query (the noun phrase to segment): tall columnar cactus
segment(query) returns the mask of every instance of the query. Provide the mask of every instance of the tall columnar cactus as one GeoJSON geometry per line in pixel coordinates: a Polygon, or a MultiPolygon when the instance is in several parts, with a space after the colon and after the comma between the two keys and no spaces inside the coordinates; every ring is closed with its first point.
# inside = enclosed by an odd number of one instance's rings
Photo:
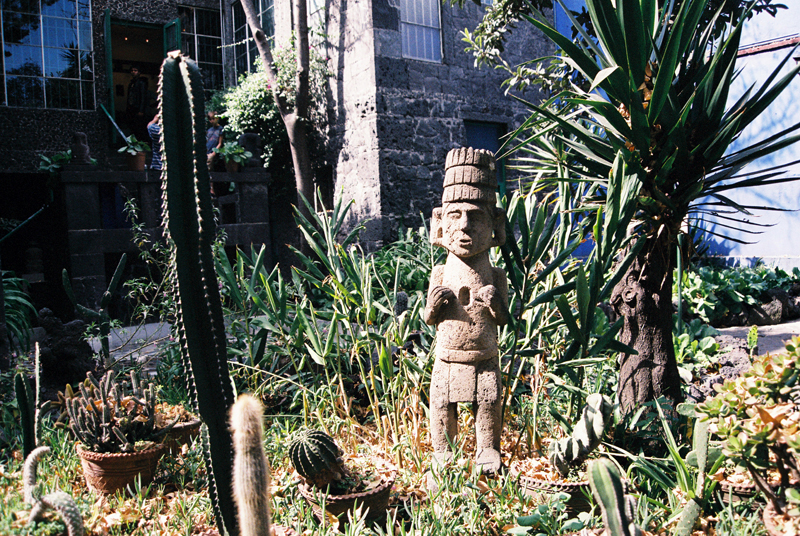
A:
{"type": "Polygon", "coordinates": [[[342,452],[330,436],[321,431],[310,430],[301,432],[294,436],[288,448],[289,456],[296,471],[311,484],[323,490],[334,481],[340,480],[346,471],[341,458],[342,452]]]}
{"type": "Polygon", "coordinates": [[[126,265],[127,255],[123,253],[107,288],[101,297],[99,310],[95,311],[77,303],[70,281],[68,273],[65,268],[62,272],[62,284],[68,297],[78,311],[89,320],[97,324],[99,331],[101,346],[101,350],[106,368],[112,365],[110,354],[109,336],[111,329],[111,321],[108,309],[112,298],[118,287],[120,282],[126,265]]]}
{"type": "Polygon", "coordinates": [[[568,475],[570,467],[583,461],[585,457],[600,445],[602,437],[613,410],[613,405],[602,394],[596,393],[588,396],[580,420],[575,427],[571,436],[551,444],[550,463],[564,476],[568,475]]]}
{"type": "Polygon", "coordinates": [[[40,406],[40,392],[41,364],[38,342],[35,348],[34,386],[25,375],[18,372],[15,376],[15,392],[20,414],[23,437],[23,453],[26,458],[36,447],[39,443],[41,432],[41,422],[43,414],[47,411],[49,405],[44,407],[40,406]]]}
{"type": "Polygon", "coordinates": [[[199,69],[192,60],[173,52],[163,61],[159,85],[160,107],[163,135],[163,157],[162,186],[164,214],[163,219],[167,238],[173,243],[177,297],[176,325],[192,404],[206,426],[203,431],[204,457],[209,475],[209,492],[220,532],[232,536],[238,533],[234,501],[230,489],[232,478],[232,440],[227,421],[228,410],[235,400],[227,366],[226,343],[220,295],[215,271],[212,247],[215,231],[210,192],[210,180],[206,162],[204,95],[199,69]]]}
{"type": "Polygon", "coordinates": [[[67,528],[67,536],[84,536],[83,520],[79,509],[70,495],[60,490],[49,493],[43,497],[39,497],[36,487],[37,468],[40,458],[51,451],[49,447],[37,447],[26,458],[23,470],[24,500],[32,506],[28,524],[32,523],[43,519],[44,512],[48,509],[53,509],[61,515],[67,528]]]}
{"type": "Polygon", "coordinates": [[[641,536],[641,531],[632,520],[635,507],[635,498],[625,495],[621,479],[616,466],[610,461],[606,459],[599,459],[590,464],[588,474],[592,492],[600,507],[607,536],[641,536]]]}
{"type": "Polygon", "coordinates": [[[237,507],[240,532],[242,536],[258,536],[270,534],[269,490],[270,474],[262,443],[263,428],[262,424],[263,414],[263,405],[255,398],[246,394],[240,396],[231,409],[230,425],[233,432],[234,453],[234,467],[233,490],[237,507]]]}

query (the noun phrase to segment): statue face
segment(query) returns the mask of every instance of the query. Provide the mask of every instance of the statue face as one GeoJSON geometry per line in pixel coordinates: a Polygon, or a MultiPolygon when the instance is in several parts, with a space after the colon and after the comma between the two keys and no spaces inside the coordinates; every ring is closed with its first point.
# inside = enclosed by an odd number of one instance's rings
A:
{"type": "Polygon", "coordinates": [[[493,236],[493,220],[488,208],[482,204],[477,204],[466,202],[457,202],[455,203],[446,203],[442,208],[441,224],[443,232],[441,243],[446,249],[459,257],[470,257],[486,251],[494,245],[493,236]]]}

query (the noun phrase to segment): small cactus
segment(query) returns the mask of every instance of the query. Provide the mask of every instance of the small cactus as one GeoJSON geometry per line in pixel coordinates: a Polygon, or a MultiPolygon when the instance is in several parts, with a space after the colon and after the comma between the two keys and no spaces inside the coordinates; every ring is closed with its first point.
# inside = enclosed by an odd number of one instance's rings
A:
{"type": "Polygon", "coordinates": [[[35,347],[34,385],[32,387],[30,380],[24,375],[18,372],[15,376],[15,393],[20,413],[21,425],[23,436],[23,454],[26,458],[38,445],[41,434],[41,425],[42,417],[49,407],[49,402],[44,405],[40,405],[40,392],[41,364],[38,342],[35,347]]]}
{"type": "Polygon", "coordinates": [[[257,536],[270,534],[269,490],[270,480],[270,471],[264,452],[262,442],[263,428],[262,424],[263,408],[260,402],[251,395],[242,394],[231,408],[230,423],[233,434],[234,455],[233,478],[233,492],[237,507],[239,526],[241,536],[257,536]]]}
{"type": "Polygon", "coordinates": [[[587,397],[580,421],[575,427],[571,436],[551,444],[550,462],[559,472],[565,478],[569,473],[570,467],[580,463],[595,449],[599,446],[613,409],[613,405],[602,395],[597,392],[587,397]]]}
{"type": "Polygon", "coordinates": [[[26,458],[23,470],[24,500],[32,506],[28,524],[41,520],[45,511],[51,509],[57,511],[61,516],[66,526],[68,536],[84,536],[83,520],[79,509],[70,495],[62,491],[55,491],[39,498],[36,488],[36,480],[38,463],[42,456],[50,452],[50,447],[40,447],[33,450],[26,458]]]}
{"type": "Polygon", "coordinates": [[[607,536],[641,536],[641,531],[633,521],[633,514],[635,507],[635,499],[625,494],[620,476],[616,467],[612,462],[606,459],[599,459],[590,464],[588,475],[592,492],[600,507],[607,536]]]}
{"type": "Polygon", "coordinates": [[[327,488],[333,481],[340,480],[346,473],[341,456],[342,452],[330,436],[320,431],[308,430],[299,433],[293,438],[288,448],[290,459],[296,471],[312,485],[323,490],[327,488]]]}

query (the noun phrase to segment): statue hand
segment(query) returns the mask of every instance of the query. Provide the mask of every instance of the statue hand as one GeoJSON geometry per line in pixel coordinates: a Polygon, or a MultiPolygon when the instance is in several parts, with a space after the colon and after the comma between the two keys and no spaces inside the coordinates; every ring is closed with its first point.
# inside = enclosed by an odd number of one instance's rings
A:
{"type": "Polygon", "coordinates": [[[478,290],[475,296],[475,300],[482,302],[493,309],[497,308],[500,304],[498,303],[499,299],[498,289],[493,285],[486,285],[478,290]]]}
{"type": "Polygon", "coordinates": [[[432,325],[439,323],[439,316],[441,308],[456,300],[456,295],[452,290],[444,286],[434,286],[429,291],[428,298],[424,314],[424,319],[427,324],[432,325]]]}

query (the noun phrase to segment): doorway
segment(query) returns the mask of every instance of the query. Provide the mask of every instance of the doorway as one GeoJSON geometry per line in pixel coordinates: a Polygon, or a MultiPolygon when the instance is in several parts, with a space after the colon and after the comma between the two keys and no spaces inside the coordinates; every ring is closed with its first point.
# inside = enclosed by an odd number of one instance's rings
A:
{"type": "Polygon", "coordinates": [[[113,99],[114,117],[126,136],[136,132],[138,139],[148,141],[141,128],[154,117],[157,109],[156,97],[158,76],[164,55],[163,26],[112,22],[111,27],[111,57],[112,61],[111,92],[113,99]],[[126,111],[132,78],[131,68],[138,67],[141,88],[145,88],[144,116],[134,120],[126,111]]]}

